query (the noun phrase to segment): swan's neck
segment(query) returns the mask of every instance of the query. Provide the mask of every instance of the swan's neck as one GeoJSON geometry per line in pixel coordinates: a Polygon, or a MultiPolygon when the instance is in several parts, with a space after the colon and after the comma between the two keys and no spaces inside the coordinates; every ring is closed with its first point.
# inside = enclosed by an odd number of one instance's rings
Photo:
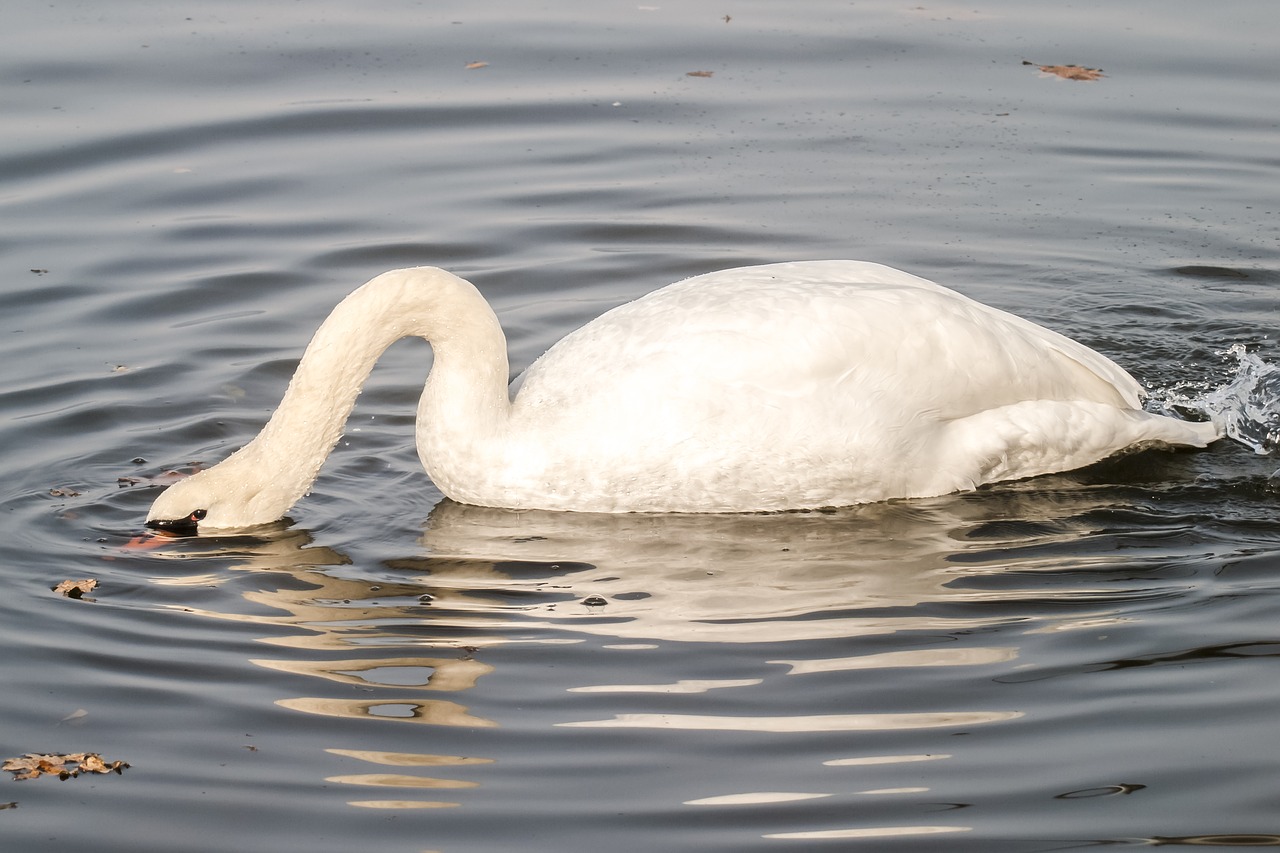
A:
{"type": "Polygon", "coordinates": [[[306,350],[278,409],[258,436],[235,455],[273,479],[270,491],[278,493],[282,514],[309,490],[328,454],[336,444],[363,385],[379,357],[393,343],[407,336],[423,337],[433,345],[434,364],[423,395],[419,419],[429,410],[441,442],[461,435],[469,441],[491,441],[504,429],[509,410],[507,344],[495,314],[477,290],[468,282],[440,269],[424,267],[390,272],[378,276],[345,298],[321,325],[306,350]]]}

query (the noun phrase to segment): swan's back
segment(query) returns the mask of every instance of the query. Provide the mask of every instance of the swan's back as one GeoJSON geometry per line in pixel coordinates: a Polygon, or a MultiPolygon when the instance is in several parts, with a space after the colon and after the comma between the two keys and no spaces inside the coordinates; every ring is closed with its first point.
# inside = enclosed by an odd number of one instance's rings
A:
{"type": "Polygon", "coordinates": [[[570,407],[589,396],[645,406],[667,398],[671,390],[720,398],[714,388],[749,387],[756,393],[794,399],[810,394],[858,397],[867,409],[890,394],[906,405],[924,404],[942,418],[952,419],[1027,399],[1085,400],[1136,408],[1142,392],[1137,382],[1109,359],[1063,336],[928,281],[879,264],[849,261],[819,261],[767,265],[712,273],[683,281],[616,308],[564,338],[532,365],[521,379],[520,404],[541,407],[570,407]]]}

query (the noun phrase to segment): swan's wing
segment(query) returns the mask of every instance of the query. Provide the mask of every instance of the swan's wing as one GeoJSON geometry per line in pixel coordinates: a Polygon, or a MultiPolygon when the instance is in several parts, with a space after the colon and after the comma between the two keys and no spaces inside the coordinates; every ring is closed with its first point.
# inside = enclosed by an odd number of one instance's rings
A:
{"type": "MultiPolygon", "coordinates": [[[[1001,332],[1016,330],[1023,340],[1032,343],[1033,348],[1043,348],[1075,363],[1113,388],[1129,407],[1138,408],[1146,392],[1130,374],[1110,359],[1070,338],[1018,316],[977,301],[936,283],[884,265],[859,261],[832,260],[774,264],[751,268],[764,274],[801,282],[844,284],[862,288],[873,285],[899,289],[905,294],[915,291],[929,293],[939,301],[927,311],[937,310],[978,328],[987,328],[1001,332]],[[940,306],[951,303],[951,311],[944,311],[940,306]],[[967,305],[968,311],[952,313],[961,307],[967,305]]],[[[964,330],[952,327],[946,333],[964,336],[964,330]]]]}
{"type": "Polygon", "coordinates": [[[1012,328],[1017,329],[1031,340],[1062,357],[1076,363],[1084,370],[1094,375],[1111,387],[1119,394],[1125,405],[1131,408],[1139,408],[1146,393],[1139,383],[1126,371],[1109,358],[1072,339],[1013,314],[977,302],[952,291],[945,291],[973,305],[1012,328]]]}
{"type": "Polygon", "coordinates": [[[1100,403],[1033,400],[987,411],[946,424],[931,482],[922,490],[931,494],[972,489],[982,484],[1074,469],[1102,459],[1122,449],[1144,446],[1176,446],[1203,447],[1220,437],[1215,424],[1187,422],[1134,409],[1122,409],[1100,403]]]}

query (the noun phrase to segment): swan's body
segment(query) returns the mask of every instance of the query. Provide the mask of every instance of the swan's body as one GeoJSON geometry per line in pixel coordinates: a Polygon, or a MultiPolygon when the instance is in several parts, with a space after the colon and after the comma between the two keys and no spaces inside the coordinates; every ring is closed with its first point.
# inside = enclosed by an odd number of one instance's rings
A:
{"type": "Polygon", "coordinates": [[[818,260],[725,270],[682,281],[608,312],[557,343],[509,387],[505,337],[492,310],[472,284],[439,269],[420,268],[387,272],[355,291],[336,308],[311,341],[281,405],[258,437],[224,462],[172,486],[155,501],[147,520],[210,529],[241,528],[277,520],[307,491],[335,442],[374,362],[392,342],[412,334],[431,340],[436,357],[417,412],[416,447],[426,470],[442,493],[460,502],[500,507],[609,512],[746,512],[837,506],[974,489],[981,484],[1068,470],[1144,444],[1203,446],[1219,436],[1213,424],[1179,421],[1140,410],[1141,386],[1112,361],[1072,340],[930,282],[878,264],[818,260]]]}

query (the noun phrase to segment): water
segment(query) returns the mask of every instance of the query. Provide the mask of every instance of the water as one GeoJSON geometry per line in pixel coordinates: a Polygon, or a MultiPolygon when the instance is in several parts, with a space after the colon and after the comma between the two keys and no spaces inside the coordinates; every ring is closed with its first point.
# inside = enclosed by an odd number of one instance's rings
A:
{"type": "Polygon", "coordinates": [[[1158,397],[1151,398],[1152,410],[1171,415],[1202,420],[1209,419],[1221,424],[1226,435],[1262,454],[1272,454],[1280,445],[1280,368],[1263,360],[1240,344],[1235,344],[1222,354],[1235,359],[1236,369],[1228,382],[1216,386],[1211,383],[1192,383],[1189,388],[1167,390],[1158,397]]]}
{"type": "Polygon", "coordinates": [[[1275,805],[1279,563],[1275,437],[1278,93],[1271,3],[926,4],[809,1],[779,4],[168,3],[8,4],[1,13],[0,335],[0,571],[10,593],[0,600],[0,746],[4,753],[92,751],[133,765],[120,776],[6,782],[0,826],[5,849],[146,851],[865,850],[1029,851],[1150,846],[1280,846],[1275,805]],[[412,451],[412,411],[430,353],[408,342],[387,353],[313,494],[268,536],[190,540],[151,550],[127,547],[167,471],[217,461],[254,434],[276,402],[309,334],[345,292],[384,269],[428,262],[472,278],[493,302],[510,334],[513,371],[598,312],[686,275],[744,263],[847,256],[897,265],[1048,325],[1110,354],[1155,391],[1153,404],[1235,418],[1237,438],[1200,453],[1144,454],[979,493],[834,512],[739,518],[606,518],[482,510],[441,502],[412,451]],[[1104,68],[1091,84],[1045,77],[1022,61],[1104,68]],[[57,597],[49,587],[80,576],[101,581],[87,602],[57,597]]]}

